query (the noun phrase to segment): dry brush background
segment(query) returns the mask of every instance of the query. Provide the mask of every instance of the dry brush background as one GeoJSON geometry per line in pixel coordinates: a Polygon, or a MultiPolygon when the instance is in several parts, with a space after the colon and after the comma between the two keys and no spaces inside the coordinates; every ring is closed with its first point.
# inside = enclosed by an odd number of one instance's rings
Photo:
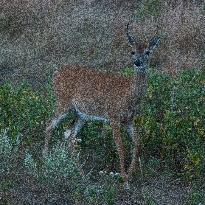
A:
{"type": "Polygon", "coordinates": [[[25,0],[4,0],[0,2],[0,83],[10,78],[15,84],[24,79],[28,80],[31,85],[36,88],[42,87],[52,74],[54,70],[58,69],[62,64],[79,64],[110,71],[118,71],[123,68],[130,65],[129,47],[126,40],[125,31],[125,26],[128,22],[132,22],[132,31],[138,38],[141,42],[147,42],[153,35],[157,34],[162,37],[162,42],[157,52],[153,58],[151,64],[161,70],[174,74],[179,70],[193,68],[203,68],[205,53],[205,21],[204,0],[193,1],[174,0],[159,1],[161,0],[144,1],[128,0],[124,1],[120,0],[116,1],[112,0],[108,1],[104,0],[25,0]]]}

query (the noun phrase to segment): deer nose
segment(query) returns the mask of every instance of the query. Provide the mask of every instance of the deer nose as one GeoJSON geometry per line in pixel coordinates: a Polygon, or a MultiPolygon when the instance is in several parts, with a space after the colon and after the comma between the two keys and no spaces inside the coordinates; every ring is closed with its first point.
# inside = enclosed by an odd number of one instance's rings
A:
{"type": "Polygon", "coordinates": [[[141,61],[139,60],[135,61],[134,64],[138,67],[142,65],[141,61]]]}

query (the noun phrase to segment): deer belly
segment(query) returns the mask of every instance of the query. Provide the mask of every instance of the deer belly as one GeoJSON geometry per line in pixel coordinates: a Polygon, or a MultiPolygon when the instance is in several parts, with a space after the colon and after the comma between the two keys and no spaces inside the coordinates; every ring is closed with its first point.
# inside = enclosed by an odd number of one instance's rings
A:
{"type": "Polygon", "coordinates": [[[100,110],[102,109],[97,109],[96,104],[95,105],[89,104],[85,104],[87,105],[80,103],[81,104],[76,103],[74,104],[73,102],[74,108],[77,114],[82,120],[87,121],[102,121],[106,123],[108,123],[110,122],[106,114],[102,111],[100,110]]]}

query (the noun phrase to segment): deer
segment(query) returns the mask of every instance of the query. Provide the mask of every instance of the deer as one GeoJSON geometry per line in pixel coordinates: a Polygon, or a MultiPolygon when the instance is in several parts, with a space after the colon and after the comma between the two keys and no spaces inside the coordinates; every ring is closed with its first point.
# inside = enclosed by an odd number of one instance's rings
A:
{"type": "Polygon", "coordinates": [[[134,68],[134,75],[130,77],[125,77],[117,73],[107,73],[95,70],[88,67],[76,65],[64,65],[54,73],[53,86],[56,98],[57,108],[53,118],[48,123],[46,129],[46,133],[44,149],[44,153],[47,153],[50,139],[53,131],[68,114],[70,110],[74,110],[77,118],[69,133],[65,131],[65,137],[70,141],[75,140],[79,132],[87,121],[101,121],[104,123],[109,123],[112,129],[112,133],[119,158],[120,166],[120,172],[125,182],[128,182],[136,167],[137,163],[139,146],[140,142],[139,135],[134,125],[134,117],[139,110],[139,106],[146,91],[149,64],[149,60],[160,41],[160,37],[156,35],[150,40],[146,47],[139,44],[136,38],[131,35],[129,29],[129,22],[126,27],[126,34],[128,42],[132,49],[131,54],[131,58],[134,68]],[[122,124],[126,127],[128,134],[131,138],[133,145],[131,156],[131,161],[127,169],[125,167],[125,151],[120,131],[120,127],[122,124]]]}

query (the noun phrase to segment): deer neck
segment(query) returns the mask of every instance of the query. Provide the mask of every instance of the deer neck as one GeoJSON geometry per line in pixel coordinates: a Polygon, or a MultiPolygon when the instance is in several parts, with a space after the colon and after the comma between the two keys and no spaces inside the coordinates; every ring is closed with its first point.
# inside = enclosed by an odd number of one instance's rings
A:
{"type": "Polygon", "coordinates": [[[133,77],[133,83],[134,89],[137,89],[140,85],[140,87],[144,85],[146,85],[147,79],[147,74],[145,73],[136,73],[133,77]]]}
{"type": "Polygon", "coordinates": [[[147,74],[143,73],[138,73],[134,75],[133,80],[133,92],[135,104],[141,103],[140,102],[141,98],[143,98],[145,94],[147,86],[147,74]]]}

